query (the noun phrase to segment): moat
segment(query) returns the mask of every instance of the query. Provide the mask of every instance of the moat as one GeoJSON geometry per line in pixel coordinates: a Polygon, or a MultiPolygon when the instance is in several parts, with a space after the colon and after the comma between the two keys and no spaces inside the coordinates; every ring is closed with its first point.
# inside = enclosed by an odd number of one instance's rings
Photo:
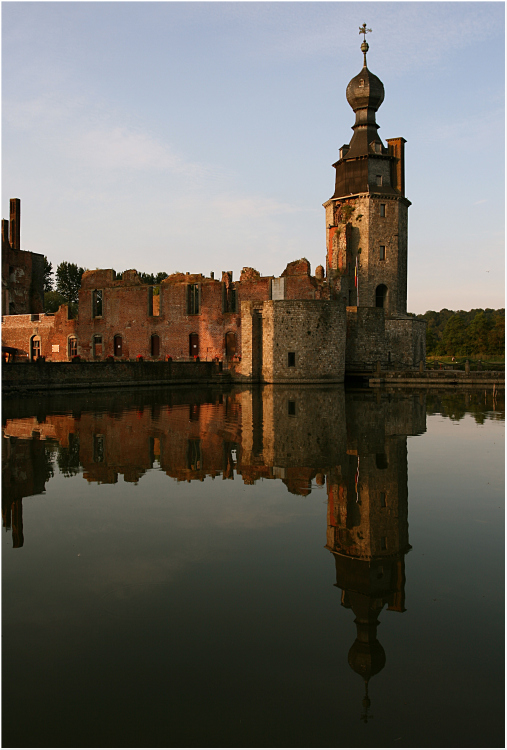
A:
{"type": "Polygon", "coordinates": [[[5,399],[3,407],[2,473],[3,557],[3,747],[504,747],[504,392],[463,393],[360,391],[338,387],[267,386],[254,388],[146,390],[5,399]]]}

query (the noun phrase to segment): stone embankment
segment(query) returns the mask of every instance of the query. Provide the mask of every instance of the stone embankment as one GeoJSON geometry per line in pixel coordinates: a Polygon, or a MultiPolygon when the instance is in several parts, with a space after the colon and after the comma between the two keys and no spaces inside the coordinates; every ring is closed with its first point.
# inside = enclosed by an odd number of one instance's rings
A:
{"type": "Polygon", "coordinates": [[[386,386],[431,388],[435,387],[466,388],[505,388],[505,373],[501,371],[482,371],[468,372],[456,370],[426,370],[422,371],[398,371],[376,372],[369,380],[370,387],[382,387],[386,386]]]}
{"type": "Polygon", "coordinates": [[[38,361],[31,363],[4,363],[2,370],[2,388],[3,394],[60,390],[80,390],[85,389],[198,384],[203,385],[225,385],[231,382],[230,372],[222,372],[221,363],[209,362],[125,362],[52,362],[38,361]]]}

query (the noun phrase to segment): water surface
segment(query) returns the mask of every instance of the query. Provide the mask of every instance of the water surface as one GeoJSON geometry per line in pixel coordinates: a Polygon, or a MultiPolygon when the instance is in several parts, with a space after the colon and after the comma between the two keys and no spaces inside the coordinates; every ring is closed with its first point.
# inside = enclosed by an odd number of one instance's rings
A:
{"type": "Polygon", "coordinates": [[[341,388],[267,388],[251,390],[127,392],[6,401],[3,410],[3,745],[7,747],[263,747],[503,747],[504,402],[490,394],[431,394],[346,392],[341,388]]]}

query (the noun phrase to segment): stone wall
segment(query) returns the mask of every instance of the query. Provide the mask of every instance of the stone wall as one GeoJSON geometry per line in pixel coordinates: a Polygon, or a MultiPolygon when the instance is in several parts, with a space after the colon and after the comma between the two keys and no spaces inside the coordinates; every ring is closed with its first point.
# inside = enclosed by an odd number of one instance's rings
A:
{"type": "Polygon", "coordinates": [[[388,319],[385,320],[386,340],[386,346],[387,350],[390,354],[391,361],[398,369],[405,369],[418,368],[421,361],[425,367],[426,351],[426,322],[412,318],[388,319]]]}
{"type": "Polygon", "coordinates": [[[135,386],[144,385],[165,385],[184,383],[230,382],[229,376],[221,373],[220,365],[210,362],[75,362],[39,362],[13,363],[4,364],[2,371],[2,386],[4,393],[23,390],[67,389],[82,388],[135,386]]]}
{"type": "Polygon", "coordinates": [[[385,314],[383,308],[371,307],[347,307],[346,367],[350,370],[359,369],[364,365],[375,365],[376,362],[387,363],[387,354],[385,338],[385,314]]]}
{"type": "Polygon", "coordinates": [[[242,361],[238,374],[245,378],[269,383],[327,381],[340,382],[344,380],[345,322],[345,309],[341,301],[327,300],[273,300],[262,303],[242,303],[242,361]],[[257,363],[261,359],[260,371],[257,363]],[[258,332],[262,327],[262,335],[258,332]]]}

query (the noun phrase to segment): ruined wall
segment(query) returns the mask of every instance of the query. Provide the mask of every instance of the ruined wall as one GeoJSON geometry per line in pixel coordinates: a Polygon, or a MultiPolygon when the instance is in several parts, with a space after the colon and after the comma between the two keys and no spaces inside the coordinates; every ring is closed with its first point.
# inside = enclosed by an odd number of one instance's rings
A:
{"type": "Polygon", "coordinates": [[[44,255],[21,250],[20,231],[20,200],[14,197],[10,202],[10,221],[2,219],[2,315],[42,313],[44,302],[43,280],[44,266],[44,255]]]}
{"type": "Polygon", "coordinates": [[[164,359],[169,356],[176,360],[189,360],[196,352],[201,359],[210,360],[217,357],[221,360],[225,357],[225,335],[230,332],[236,336],[236,351],[240,350],[240,322],[238,301],[234,311],[224,310],[224,284],[220,281],[205,277],[200,274],[173,274],[161,282],[158,295],[152,297],[152,287],[141,283],[136,271],[125,272],[122,279],[114,279],[112,270],[87,272],[83,277],[79,303],[79,353],[87,359],[111,356],[134,360],[138,355],[153,359],[164,359]],[[191,313],[189,303],[189,285],[197,285],[199,304],[197,313],[191,313]],[[94,317],[93,296],[96,290],[102,291],[102,314],[94,317]],[[93,336],[102,336],[102,351],[97,354],[93,352],[93,336]],[[152,338],[155,334],[159,339],[158,354],[152,354],[152,338]],[[121,336],[121,354],[114,350],[114,336],[121,336]],[[197,348],[190,351],[190,334],[198,336],[197,348]]]}
{"type": "Polygon", "coordinates": [[[26,359],[31,359],[31,338],[36,337],[40,338],[40,355],[50,361],[56,362],[69,361],[69,337],[76,336],[77,321],[68,318],[68,305],[62,305],[55,314],[37,314],[13,315],[2,317],[2,345],[18,349],[21,355],[26,355],[26,359]]]}
{"type": "Polygon", "coordinates": [[[7,243],[3,242],[2,247],[2,315],[11,315],[43,312],[43,281],[44,255],[11,248],[7,243]]]}

